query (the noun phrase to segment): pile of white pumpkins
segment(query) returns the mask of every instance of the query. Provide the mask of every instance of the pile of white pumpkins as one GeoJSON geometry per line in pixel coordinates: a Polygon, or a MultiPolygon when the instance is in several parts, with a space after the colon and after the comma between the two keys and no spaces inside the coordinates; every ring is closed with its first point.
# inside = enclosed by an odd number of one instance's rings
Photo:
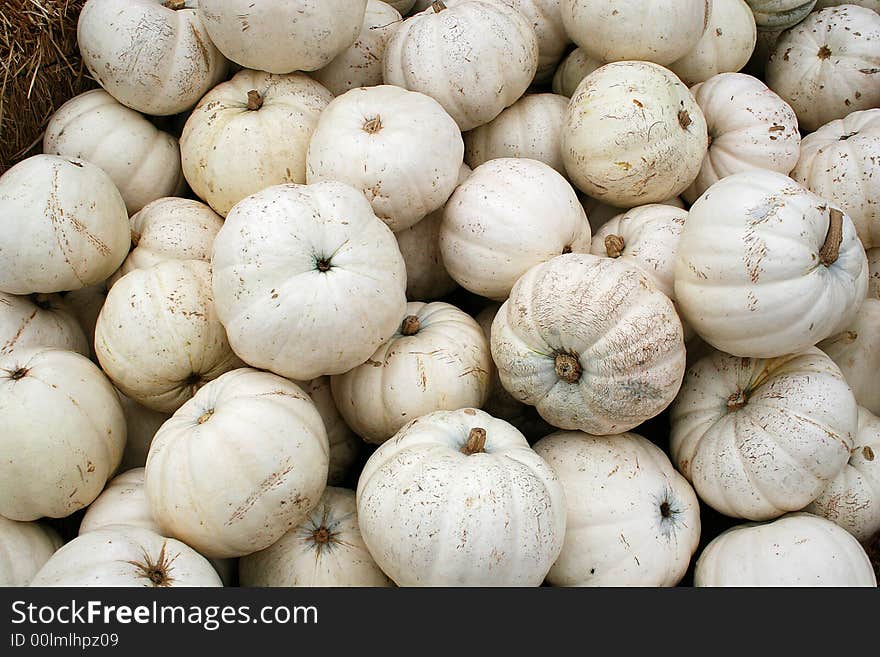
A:
{"type": "Polygon", "coordinates": [[[257,0],[88,0],[78,23],[82,59],[101,88],[71,99],[51,118],[40,153],[9,168],[0,182],[0,585],[67,586],[555,586],[790,585],[875,586],[875,574],[865,548],[880,529],[880,21],[878,0],[850,3],[792,0],[326,0],[322,2],[257,0]],[[701,537],[701,512],[730,518],[726,532],[701,537]],[[649,419],[663,429],[649,440],[638,432],[649,419]]]}

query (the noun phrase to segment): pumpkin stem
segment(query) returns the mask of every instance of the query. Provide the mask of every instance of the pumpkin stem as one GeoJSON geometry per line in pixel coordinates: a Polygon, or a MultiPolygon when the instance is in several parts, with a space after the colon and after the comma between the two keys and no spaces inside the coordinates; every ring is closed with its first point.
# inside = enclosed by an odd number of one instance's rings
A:
{"type": "Polygon", "coordinates": [[[365,122],[363,126],[363,130],[369,134],[374,134],[380,131],[383,127],[380,116],[376,115],[365,122]]]}
{"type": "Polygon", "coordinates": [[[27,375],[29,370],[25,368],[20,368],[10,373],[10,378],[13,380],[19,380],[23,378],[27,375]]]}
{"type": "Polygon", "coordinates": [[[820,60],[824,60],[830,58],[833,53],[827,45],[822,45],[818,51],[817,56],[820,60]]]}
{"type": "Polygon", "coordinates": [[[613,234],[605,237],[604,242],[607,256],[611,258],[618,258],[622,253],[625,247],[625,241],[621,236],[613,234]]]}
{"type": "Polygon", "coordinates": [[[672,514],[670,505],[668,501],[663,501],[660,506],[660,513],[663,518],[669,518],[672,514]]]}
{"type": "Polygon", "coordinates": [[[410,315],[403,319],[401,330],[402,335],[407,336],[411,336],[417,334],[421,327],[419,318],[415,315],[410,315]]]}
{"type": "Polygon", "coordinates": [[[822,246],[819,252],[819,258],[821,263],[827,267],[836,262],[839,256],[839,250],[842,240],[843,213],[835,208],[830,208],[830,214],[829,225],[825,241],[822,246]]]}
{"type": "Polygon", "coordinates": [[[576,383],[581,379],[582,369],[579,360],[575,355],[565,353],[561,353],[556,356],[555,363],[555,370],[558,377],[564,381],[571,383],[576,383]]]}
{"type": "Polygon", "coordinates": [[[461,452],[469,456],[475,454],[484,452],[485,445],[487,434],[485,429],[476,427],[470,430],[467,442],[461,449],[461,452]]]}
{"type": "Polygon", "coordinates": [[[198,419],[197,422],[199,425],[203,424],[209,420],[215,412],[214,409],[209,409],[202,414],[198,419]]]}
{"type": "Polygon", "coordinates": [[[313,539],[316,543],[323,544],[329,543],[332,537],[329,531],[326,527],[322,526],[313,532],[313,539]]]}
{"type": "Polygon", "coordinates": [[[742,408],[748,403],[748,397],[746,391],[739,389],[728,397],[727,406],[729,412],[733,412],[742,408]]]}
{"type": "Polygon", "coordinates": [[[573,251],[571,245],[567,245],[563,247],[562,253],[563,255],[572,253],[573,251]]]}
{"type": "Polygon", "coordinates": [[[264,100],[261,94],[256,90],[250,90],[248,93],[248,98],[247,109],[251,111],[259,110],[263,106],[264,100]]]}
{"type": "Polygon", "coordinates": [[[163,4],[164,7],[174,10],[179,10],[184,9],[186,4],[185,0],[166,0],[163,4]]]}
{"type": "Polygon", "coordinates": [[[445,3],[440,0],[437,0],[432,3],[431,8],[435,13],[438,13],[446,9],[447,9],[445,3]]]}
{"type": "Polygon", "coordinates": [[[142,548],[143,557],[143,561],[130,561],[126,562],[137,568],[140,576],[150,581],[153,587],[169,587],[174,580],[170,575],[173,562],[179,555],[169,558],[166,554],[167,543],[163,543],[158,558],[154,561],[144,548],[142,548]]]}
{"type": "Polygon", "coordinates": [[[316,265],[317,270],[321,272],[328,272],[331,268],[331,263],[329,259],[325,258],[321,258],[317,260],[316,265]]]}

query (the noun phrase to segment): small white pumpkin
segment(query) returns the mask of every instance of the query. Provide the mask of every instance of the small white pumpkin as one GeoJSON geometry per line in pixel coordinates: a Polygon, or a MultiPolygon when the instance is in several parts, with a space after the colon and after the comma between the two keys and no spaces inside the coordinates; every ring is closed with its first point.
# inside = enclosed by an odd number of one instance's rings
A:
{"type": "Polygon", "coordinates": [[[393,35],[386,48],[384,60],[384,79],[386,83],[429,95],[439,102],[464,132],[490,121],[521,97],[533,80],[538,64],[538,41],[533,27],[522,13],[503,2],[484,2],[477,0],[465,0],[447,8],[443,2],[434,2],[431,8],[407,19],[393,35]]]}
{"type": "Polygon", "coordinates": [[[663,201],[684,191],[697,176],[708,146],[706,121],[700,108],[684,84],[670,70],[642,60],[607,64],[587,76],[580,84],[570,102],[562,132],[562,155],[569,177],[580,190],[603,202],[622,207],[630,207],[663,201]]]}
{"type": "Polygon", "coordinates": [[[295,71],[311,71],[324,67],[355,42],[363,24],[367,0],[288,0],[284,2],[255,2],[251,0],[198,0],[198,14],[212,40],[225,56],[243,67],[282,75],[295,71]]]}
{"type": "Polygon", "coordinates": [[[20,587],[27,586],[35,575],[51,556],[63,543],[57,532],[43,522],[20,522],[0,516],[0,587],[20,587]]]}
{"type": "Polygon", "coordinates": [[[869,279],[869,285],[867,293],[867,297],[880,299],[880,247],[869,249],[867,253],[870,274],[869,279]]]}
{"type": "Polygon", "coordinates": [[[88,532],[116,525],[134,526],[160,534],[162,530],[153,518],[146,496],[144,485],[144,468],[140,467],[125,471],[110,480],[102,492],[87,509],[80,523],[78,534],[82,535],[88,532]]]}
{"type": "Polygon", "coordinates": [[[800,155],[797,165],[790,176],[815,193],[839,205],[852,219],[861,242],[866,249],[880,246],[880,108],[853,112],[844,118],[830,122],[804,138],[801,144],[800,155]]]}
{"type": "Polygon", "coordinates": [[[833,521],[851,533],[861,542],[865,542],[880,530],[880,418],[861,406],[859,412],[858,428],[848,463],[841,472],[805,510],[833,521]]]}
{"type": "Polygon", "coordinates": [[[126,440],[125,419],[115,390],[101,371],[83,355],[69,351],[40,347],[19,349],[0,358],[0,415],[3,419],[3,439],[0,443],[0,514],[10,519],[28,521],[45,516],[58,518],[67,516],[91,503],[120,463],[126,440]]]}
{"type": "Polygon", "coordinates": [[[84,63],[95,80],[119,102],[140,112],[153,115],[170,115],[180,113],[192,108],[202,95],[224,78],[229,64],[212,42],[195,9],[196,1],[152,0],[87,0],[79,17],[77,40],[84,63]]]}
{"type": "Polygon", "coordinates": [[[675,296],[683,317],[707,343],[735,356],[769,358],[797,352],[843,330],[852,321],[867,290],[867,260],[851,220],[837,208],[780,173],[756,170],[730,175],[709,188],[692,206],[679,243],[675,272],[675,296]]]}
{"type": "Polygon", "coordinates": [[[377,86],[383,84],[383,59],[387,42],[402,23],[401,13],[390,4],[379,0],[368,0],[363,25],[356,41],[346,50],[333,59],[330,63],[313,73],[312,77],[338,97],[353,88],[377,86]]]}
{"type": "Polygon", "coordinates": [[[141,587],[154,588],[177,587],[221,587],[223,582],[208,560],[184,543],[140,527],[114,526],[92,531],[82,534],[58,550],[37,573],[30,585],[36,587],[141,587]]]}
{"type": "Polygon", "coordinates": [[[244,557],[240,561],[240,585],[247,587],[385,587],[394,585],[377,565],[365,545],[358,526],[356,496],[354,491],[327,486],[319,502],[302,523],[288,532],[268,548],[244,557]]]}
{"type": "Polygon", "coordinates": [[[358,520],[363,539],[380,568],[399,586],[539,586],[562,549],[565,531],[565,501],[562,486],[550,467],[529,446],[525,438],[511,425],[474,408],[454,411],[439,411],[409,422],[393,439],[380,446],[367,462],[360,477],[357,490],[358,520]]]}
{"type": "Polygon", "coordinates": [[[519,279],[492,324],[491,349],[503,386],[515,399],[536,407],[544,420],[561,429],[578,429],[598,436],[624,432],[657,415],[670,404],[678,392],[686,366],[682,325],[669,298],[660,292],[640,268],[616,260],[585,254],[567,254],[531,268],[519,279]]]}
{"type": "Polygon", "coordinates": [[[250,365],[303,381],[327,374],[340,374],[362,363],[396,331],[405,308],[405,264],[391,230],[374,215],[368,201],[360,191],[337,181],[307,185],[283,185],[269,188],[242,201],[228,217],[214,243],[213,282],[216,308],[235,353],[250,365]]]}
{"type": "Polygon", "coordinates": [[[550,166],[562,175],[566,174],[561,152],[561,131],[569,99],[563,96],[545,93],[527,95],[503,111],[492,121],[465,134],[465,160],[470,167],[475,168],[492,159],[501,158],[527,158],[540,161],[550,166]]]}
{"type": "Polygon", "coordinates": [[[49,293],[82,288],[101,282],[116,270],[127,254],[130,244],[128,217],[124,201],[109,176],[97,166],[81,160],[50,155],[36,155],[21,162],[7,170],[0,179],[0,263],[0,291],[16,294],[49,293]]]}
{"type": "Polygon", "coordinates": [[[438,102],[429,96],[388,85],[354,89],[333,100],[321,115],[308,147],[306,180],[309,184],[332,180],[346,183],[362,191],[371,203],[374,213],[394,231],[409,228],[430,213],[442,207],[456,187],[464,155],[464,143],[457,125],[438,102]]]}
{"type": "MultiPolygon", "coordinates": [[[[620,208],[615,206],[609,205],[591,197],[583,197],[581,202],[588,215],[589,220],[593,233],[601,229],[602,226],[609,221],[627,212],[627,208],[620,208]]],[[[661,202],[660,205],[666,205],[681,209],[685,209],[685,205],[681,198],[677,196],[661,202]]]]}
{"type": "Polygon", "coordinates": [[[716,351],[691,366],[671,411],[671,455],[680,472],[692,482],[702,501],[725,515],[753,520],[767,520],[805,507],[842,471],[849,457],[857,427],[858,406],[837,365],[819,349],[811,348],[799,353],[771,359],[739,358],[716,351]]]}
{"type": "Polygon", "coordinates": [[[771,522],[763,523],[748,523],[731,528],[717,537],[703,550],[696,564],[694,583],[696,587],[876,587],[877,581],[869,558],[857,540],[843,529],[832,522],[808,513],[792,513],[771,522]]]}
{"type": "Polygon", "coordinates": [[[270,186],[283,183],[304,183],[306,179],[306,159],[309,143],[321,113],[333,98],[332,94],[316,81],[301,73],[274,75],[254,70],[241,70],[229,81],[217,86],[204,96],[185,123],[180,142],[183,172],[193,191],[219,214],[225,216],[236,203],[248,196],[270,186]]]}
{"type": "Polygon", "coordinates": [[[754,51],[757,39],[757,32],[754,15],[745,0],[712,0],[706,29],[695,47],[683,57],[671,63],[669,67],[685,84],[692,85],[706,80],[719,73],[739,71],[747,64],[754,51]]]}
{"type": "Polygon", "coordinates": [[[97,318],[109,292],[109,282],[105,280],[97,284],[65,293],[64,298],[73,314],[76,318],[86,338],[92,360],[98,362],[94,350],[94,337],[97,318]]]}
{"type": "Polygon", "coordinates": [[[517,279],[529,268],[562,253],[589,251],[591,235],[588,219],[573,189],[563,176],[541,161],[521,158],[502,158],[491,160],[478,167],[465,182],[456,189],[445,208],[440,231],[440,249],[447,271],[461,286],[474,293],[496,300],[505,300],[517,279]]]}
{"type": "Polygon", "coordinates": [[[547,575],[547,582],[554,586],[675,586],[682,578],[699,543],[701,528],[699,502],[691,486],[674,468],[663,451],[642,436],[632,433],[598,437],[579,432],[556,432],[535,443],[534,449],[555,471],[565,491],[567,516],[565,540],[561,554],[547,575]]]}
{"type": "Polygon", "coordinates": [[[800,23],[812,10],[816,4],[816,0],[746,0],[752,11],[758,27],[761,31],[781,31],[800,23]]]}
{"type": "Polygon", "coordinates": [[[321,417],[308,395],[294,383],[270,373],[245,368],[231,371],[203,387],[162,426],[152,442],[146,466],[146,490],[153,517],[167,535],[177,537],[209,557],[225,558],[245,555],[266,548],[280,538],[286,531],[302,522],[317,503],[327,483],[329,442],[321,417]]]}
{"type": "Polygon", "coordinates": [[[151,442],[157,431],[171,415],[144,407],[123,394],[117,391],[125,418],[127,427],[127,440],[119,470],[123,472],[134,468],[142,468],[145,464],[151,442]]]}
{"type": "Polygon", "coordinates": [[[782,34],[776,43],[766,68],[767,85],[790,104],[797,114],[801,129],[810,132],[833,120],[842,118],[854,111],[873,108],[880,104],[880,15],[869,9],[853,5],[845,5],[826,9],[808,16],[804,21],[782,34]]]}
{"type": "Polygon", "coordinates": [[[37,294],[29,296],[17,296],[0,292],[0,356],[6,355],[17,349],[28,347],[53,347],[77,352],[89,356],[89,345],[80,325],[64,298],[58,295],[37,294]]]}
{"type": "Polygon", "coordinates": [[[710,2],[703,0],[632,0],[610,3],[606,0],[561,0],[562,17],[566,31],[572,40],[592,57],[605,62],[628,60],[638,60],[667,65],[689,53],[700,40],[709,20],[710,2]]]}
{"type": "Polygon", "coordinates": [[[581,48],[577,48],[570,53],[565,58],[559,65],[554,75],[552,83],[552,90],[554,94],[558,94],[569,98],[573,95],[581,81],[588,75],[603,65],[602,61],[593,58],[581,48]]]}
{"type": "Polygon", "coordinates": [[[210,263],[194,260],[169,260],[148,269],[138,269],[124,276],[111,289],[96,323],[95,350],[102,367],[117,388],[137,402],[153,410],[171,414],[206,383],[242,364],[232,351],[214,307],[210,263]]]}
{"type": "Polygon", "coordinates": [[[385,442],[412,419],[437,411],[482,406],[487,399],[493,366],[488,342],[480,327],[473,318],[454,306],[441,302],[430,303],[412,302],[407,305],[397,332],[363,364],[345,373],[331,378],[332,393],[339,411],[353,430],[368,442],[378,444],[385,442]]]}
{"type": "Polygon", "coordinates": [[[861,304],[855,318],[839,333],[819,343],[819,347],[834,360],[840,368],[847,382],[853,390],[857,402],[873,413],[880,414],[880,299],[866,299],[861,304]]]}

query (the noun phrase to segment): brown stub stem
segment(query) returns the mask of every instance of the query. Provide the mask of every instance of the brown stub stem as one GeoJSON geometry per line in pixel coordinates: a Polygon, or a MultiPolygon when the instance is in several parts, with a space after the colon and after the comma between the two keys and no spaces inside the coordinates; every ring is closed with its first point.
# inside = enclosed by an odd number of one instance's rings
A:
{"type": "Polygon", "coordinates": [[[363,126],[363,130],[369,134],[374,134],[378,132],[382,129],[381,117],[377,115],[365,121],[363,126]]]}
{"type": "Polygon", "coordinates": [[[251,111],[255,111],[260,109],[263,105],[264,100],[261,94],[256,90],[250,90],[248,93],[248,98],[247,109],[251,111]]]}
{"type": "Polygon", "coordinates": [[[209,420],[214,413],[214,409],[209,409],[200,416],[197,421],[199,425],[203,424],[209,420]]]}
{"type": "Polygon", "coordinates": [[[660,504],[660,513],[663,518],[669,518],[671,515],[671,510],[670,506],[668,502],[665,501],[660,504]]]}
{"type": "Polygon", "coordinates": [[[476,427],[471,429],[466,444],[461,448],[461,452],[467,455],[471,455],[484,452],[487,435],[485,429],[476,427]]]}
{"type": "Polygon", "coordinates": [[[741,409],[747,404],[748,398],[747,393],[743,390],[738,389],[735,393],[731,394],[728,399],[727,404],[728,411],[731,412],[741,409]]]}
{"type": "Polygon", "coordinates": [[[27,375],[28,371],[26,368],[20,368],[11,373],[10,379],[15,380],[19,380],[23,378],[27,375]]]}
{"type": "Polygon", "coordinates": [[[622,253],[625,247],[625,241],[621,236],[612,234],[607,236],[606,235],[604,242],[607,256],[611,258],[618,258],[622,253]]]}
{"type": "Polygon", "coordinates": [[[447,9],[445,3],[439,0],[437,0],[432,3],[431,7],[434,12],[438,13],[446,9],[447,9]]]}
{"type": "Polygon", "coordinates": [[[329,542],[331,538],[331,534],[327,528],[323,526],[314,531],[313,536],[313,540],[317,543],[321,544],[325,544],[329,542]]]}
{"type": "Polygon", "coordinates": [[[819,252],[819,258],[821,263],[827,267],[836,262],[839,256],[839,251],[842,240],[843,213],[834,208],[830,208],[830,214],[829,225],[825,240],[819,252]]]}
{"type": "Polygon", "coordinates": [[[184,9],[186,4],[185,0],[166,0],[163,4],[164,7],[174,10],[179,10],[184,9]]]}
{"type": "Polygon", "coordinates": [[[409,315],[403,320],[401,328],[402,335],[407,336],[411,336],[417,334],[420,329],[420,321],[418,317],[414,315],[409,315]]]}
{"type": "Polygon", "coordinates": [[[569,383],[575,383],[579,381],[582,373],[582,369],[578,358],[571,354],[565,353],[561,353],[556,356],[555,363],[555,370],[557,375],[560,379],[569,383]]]}

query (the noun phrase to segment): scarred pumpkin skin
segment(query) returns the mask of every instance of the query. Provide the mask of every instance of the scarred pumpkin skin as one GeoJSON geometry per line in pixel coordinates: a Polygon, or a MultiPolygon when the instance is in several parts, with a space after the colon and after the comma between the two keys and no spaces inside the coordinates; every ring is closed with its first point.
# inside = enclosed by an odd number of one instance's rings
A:
{"type": "Polygon", "coordinates": [[[66,300],[58,295],[42,295],[18,296],[0,292],[0,356],[7,355],[17,349],[28,347],[54,347],[72,351],[89,356],[89,344],[77,319],[66,300]]]}
{"type": "Polygon", "coordinates": [[[0,587],[27,586],[33,577],[63,542],[55,530],[41,522],[20,522],[0,516],[0,587]]]}

